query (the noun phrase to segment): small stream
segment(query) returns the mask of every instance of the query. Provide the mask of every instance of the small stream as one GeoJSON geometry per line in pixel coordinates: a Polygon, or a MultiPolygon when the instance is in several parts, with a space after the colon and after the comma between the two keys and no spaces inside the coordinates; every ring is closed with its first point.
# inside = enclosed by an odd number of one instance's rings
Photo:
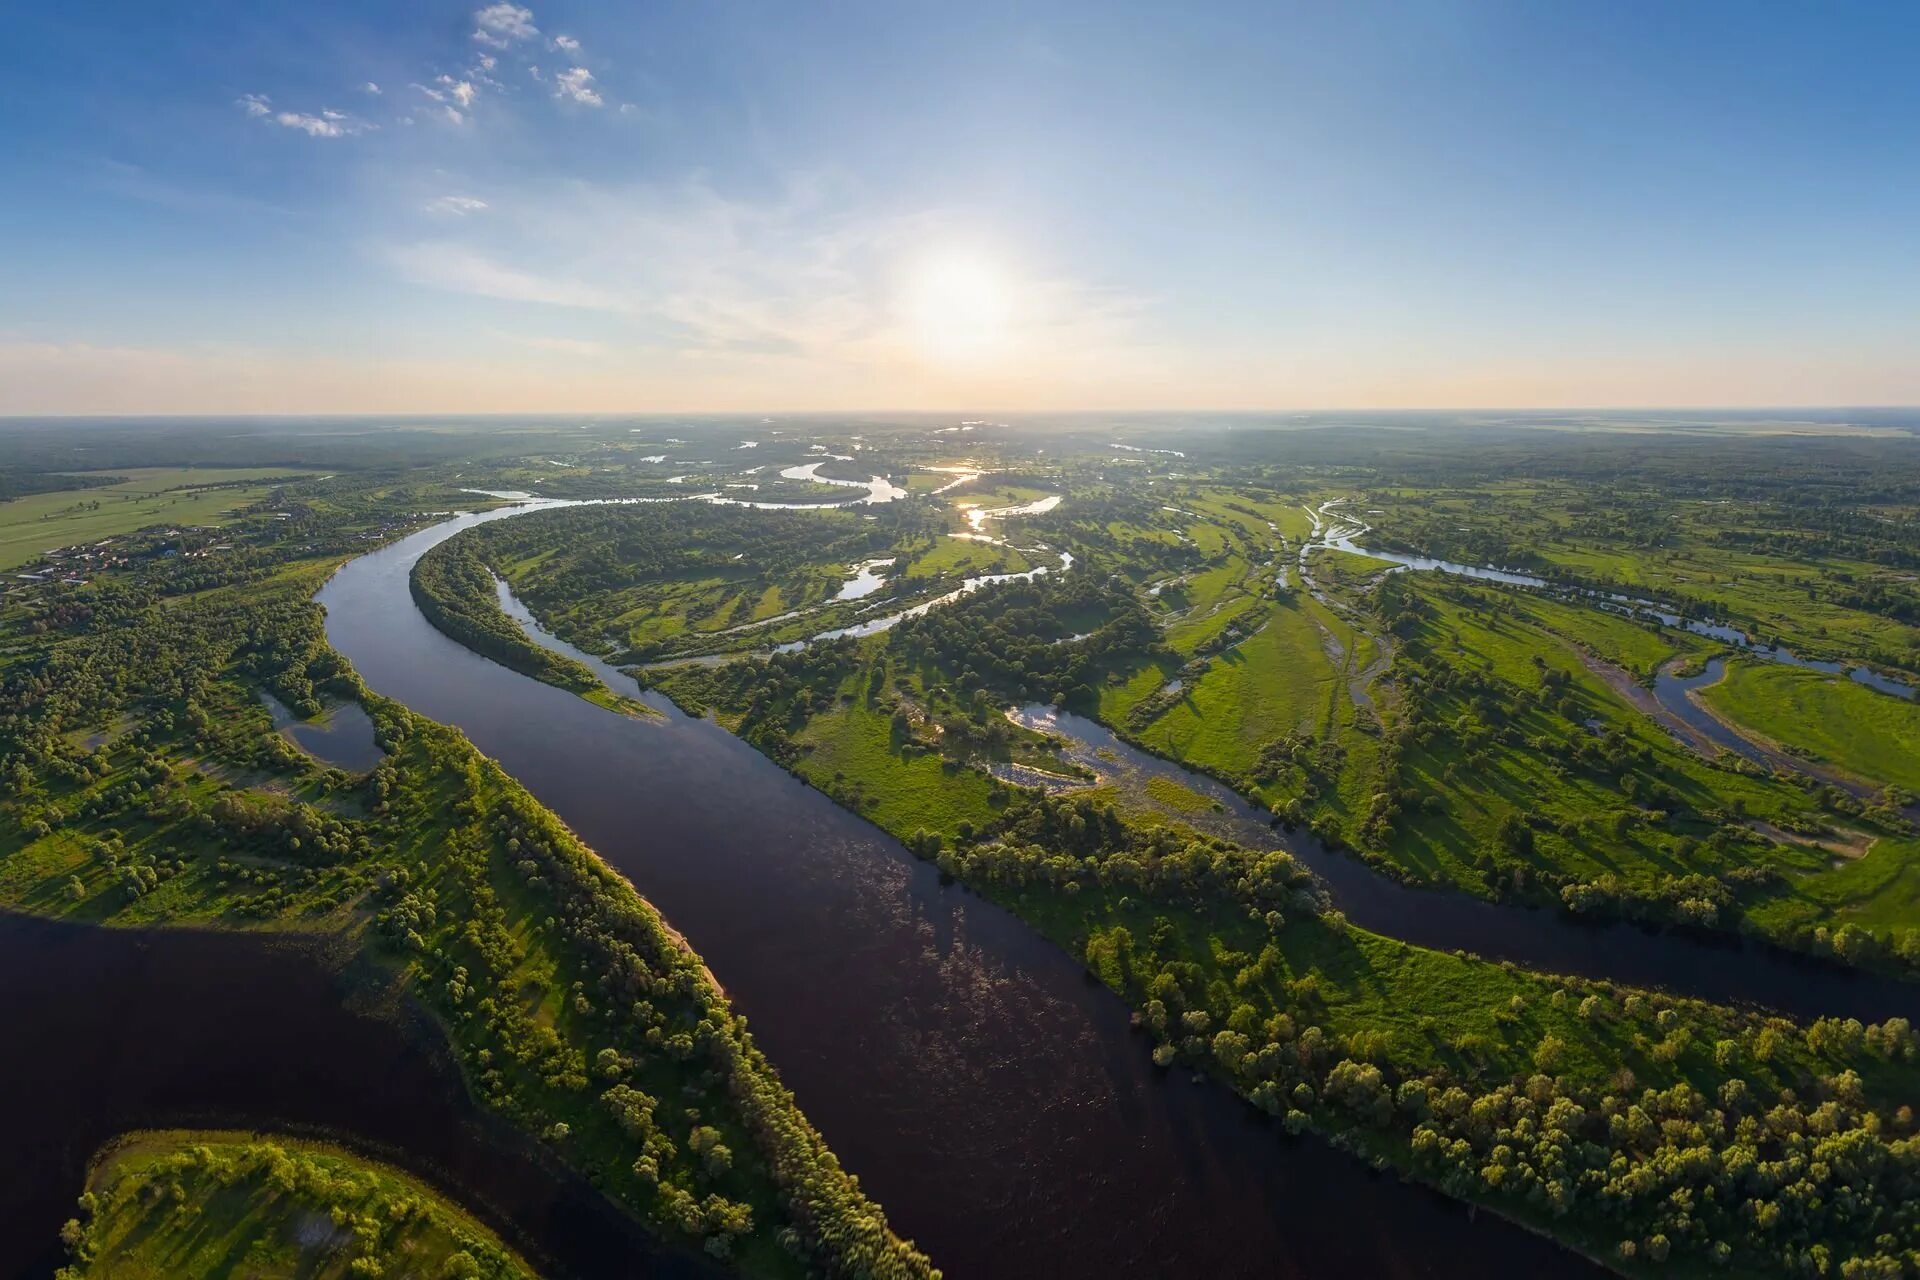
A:
{"type": "MultiPolygon", "coordinates": [[[[1517,1228],[1366,1168],[1316,1142],[1290,1143],[1229,1091],[1153,1070],[1120,998],[1086,979],[1079,963],[1003,909],[940,877],[935,869],[712,723],[688,717],[608,663],[550,636],[503,587],[500,604],[540,641],[587,664],[611,686],[663,712],[651,722],[619,716],[500,666],[442,636],[413,608],[406,577],[419,554],[465,527],[539,508],[533,505],[459,517],[351,562],[321,593],[330,639],[373,687],[466,732],[654,901],[710,963],[810,1116],[903,1232],[915,1238],[952,1275],[1070,1280],[1118,1274],[1215,1277],[1434,1276],[1590,1273],[1590,1265],[1517,1228]]],[[[1225,786],[1134,749],[1080,717],[1054,716],[1048,726],[1073,738],[1094,768],[1160,772],[1218,802],[1219,832],[1261,847],[1286,847],[1324,878],[1354,923],[1411,941],[1725,1000],[1873,1020],[1917,1010],[1909,988],[1743,942],[1602,923],[1405,887],[1307,840],[1282,836],[1225,786]]]]}
{"type": "MultiPolygon", "coordinates": [[[[902,1232],[916,1239],[955,1280],[1102,1280],[1115,1275],[1277,1280],[1335,1275],[1448,1278],[1530,1274],[1598,1275],[1598,1269],[1519,1228],[1368,1168],[1316,1141],[1296,1142],[1226,1089],[1153,1068],[1123,1000],[1087,978],[1080,963],[1010,913],[940,876],[938,870],[716,725],[663,706],[657,720],[623,717],[486,660],[437,632],[412,605],[407,574],[425,549],[473,523],[517,515],[519,508],[457,518],[350,562],[321,592],[330,640],[372,687],[467,733],[658,905],[706,959],[809,1116],[902,1232]]],[[[655,707],[664,703],[590,655],[563,649],[655,707]]]]}
{"type": "MultiPolygon", "coordinates": [[[[1414,571],[1424,570],[1546,591],[1563,598],[1592,602],[1626,616],[1674,627],[1735,647],[1748,656],[1823,673],[1840,675],[1882,693],[1913,702],[1920,694],[1920,687],[1889,677],[1863,665],[1802,658],[1782,646],[1759,643],[1744,631],[1728,624],[1686,618],[1646,599],[1610,592],[1574,588],[1529,574],[1363,547],[1356,542],[1370,527],[1346,514],[1329,510],[1331,503],[1309,513],[1315,521],[1314,535],[1301,550],[1302,574],[1309,550],[1322,546],[1386,561],[1414,571]]],[[[1718,681],[1725,670],[1723,657],[1709,661],[1703,673],[1682,677],[1663,670],[1657,676],[1652,694],[1663,708],[1717,744],[1765,767],[1783,767],[1832,781],[1803,762],[1750,740],[1697,705],[1688,693],[1718,681]]],[[[1848,789],[1861,793],[1878,789],[1851,784],[1848,789]]]]}
{"type": "Polygon", "coordinates": [[[1799,1017],[1852,1016],[1872,1023],[1894,1015],[1920,1018],[1920,987],[1804,957],[1760,942],[1700,931],[1683,931],[1619,921],[1587,921],[1557,910],[1488,901],[1459,892],[1410,886],[1372,869],[1356,857],[1335,853],[1307,832],[1285,833],[1274,826],[1271,817],[1223,783],[1131,745],[1098,722],[1043,704],[1030,704],[1010,713],[1019,724],[1067,739],[1069,759],[1142,792],[1149,776],[1173,780],[1214,802],[1214,813],[1174,815],[1188,825],[1253,848],[1285,850],[1320,877],[1349,921],[1365,929],[1433,949],[1469,951],[1543,971],[1610,980],[1721,1002],[1770,1007],[1799,1017]]]}

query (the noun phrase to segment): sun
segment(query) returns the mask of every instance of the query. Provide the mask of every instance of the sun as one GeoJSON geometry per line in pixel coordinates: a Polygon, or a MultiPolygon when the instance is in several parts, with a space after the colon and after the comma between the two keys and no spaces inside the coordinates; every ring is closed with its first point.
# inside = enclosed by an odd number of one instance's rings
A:
{"type": "Polygon", "coordinates": [[[945,251],[922,260],[908,275],[901,303],[906,330],[914,347],[928,362],[954,366],[972,366],[991,361],[1008,347],[1013,313],[1013,288],[1004,270],[990,258],[973,252],[945,251]]]}

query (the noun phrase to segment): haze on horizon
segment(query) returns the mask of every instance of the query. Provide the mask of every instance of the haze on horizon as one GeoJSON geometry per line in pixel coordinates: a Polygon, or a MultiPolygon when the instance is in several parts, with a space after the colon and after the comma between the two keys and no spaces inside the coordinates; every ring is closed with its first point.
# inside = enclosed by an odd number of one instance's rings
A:
{"type": "Polygon", "coordinates": [[[1710,406],[1920,403],[1919,80],[1910,71],[1920,9],[1647,3],[1145,4],[785,5],[744,0],[635,6],[354,0],[321,6],[35,6],[10,13],[0,66],[0,414],[727,411],[771,410],[1710,406]]]}

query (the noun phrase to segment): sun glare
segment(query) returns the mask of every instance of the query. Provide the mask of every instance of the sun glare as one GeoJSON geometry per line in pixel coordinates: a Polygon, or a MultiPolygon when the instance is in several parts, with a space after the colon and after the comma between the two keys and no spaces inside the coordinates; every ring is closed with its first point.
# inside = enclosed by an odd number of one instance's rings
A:
{"type": "Polygon", "coordinates": [[[930,362],[951,365],[974,365],[996,356],[1007,344],[1012,314],[1012,293],[1005,273],[992,261],[979,255],[953,252],[927,258],[909,276],[903,302],[904,321],[915,348],[930,362]]]}

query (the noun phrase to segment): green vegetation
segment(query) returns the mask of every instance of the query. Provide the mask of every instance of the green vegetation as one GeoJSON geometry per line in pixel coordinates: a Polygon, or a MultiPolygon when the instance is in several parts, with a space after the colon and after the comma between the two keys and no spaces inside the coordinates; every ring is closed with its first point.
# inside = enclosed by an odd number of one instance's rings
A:
{"type": "Polygon", "coordinates": [[[602,688],[601,680],[584,664],[534,643],[499,607],[493,598],[495,579],[485,566],[455,539],[429,551],[417,561],[409,580],[415,602],[434,625],[454,639],[510,668],[583,695],[602,688]]]}
{"type": "MultiPolygon", "coordinates": [[[[228,523],[234,512],[256,502],[272,490],[260,481],[299,477],[298,468],[137,468],[111,475],[73,475],[73,488],[42,491],[0,502],[0,570],[13,569],[58,548],[94,543],[163,522],[179,526],[210,526],[228,523]]],[[[63,477],[43,476],[42,483],[54,483],[63,477]]]]}
{"type": "MultiPolygon", "coordinates": [[[[1005,637],[974,638],[1000,620],[1046,633],[1097,589],[1063,580],[986,592],[858,646],[846,641],[772,659],[660,673],[676,699],[716,710],[743,735],[952,874],[1020,912],[1136,1005],[1162,1066],[1182,1062],[1220,1075],[1293,1131],[1313,1130],[1627,1266],[1640,1255],[1749,1268],[1800,1264],[1812,1245],[1862,1266],[1887,1266],[1886,1239],[1908,1239],[1917,1225],[1898,1193],[1867,1205],[1838,1191],[1870,1165],[1899,1187],[1920,1186],[1920,1156],[1903,1096],[1920,1078],[1920,1045],[1905,1022],[1796,1024],[1783,1019],[1416,948],[1347,926],[1292,858],[1199,836],[1174,821],[1138,822],[1097,796],[1056,797],[1000,784],[988,769],[1030,744],[956,675],[962,664],[992,688],[1085,660],[1011,649],[995,675],[980,676],[1005,637]]],[[[1179,815],[1212,807],[1192,790],[1157,779],[1146,795],[1179,815]]]]}
{"type": "Polygon", "coordinates": [[[1781,665],[1739,660],[1728,662],[1723,679],[1700,691],[1711,707],[1729,719],[1802,758],[1831,765],[1852,776],[1881,784],[1892,784],[1910,792],[1920,790],[1920,706],[1874,690],[1844,677],[1781,665]]]}
{"type": "Polygon", "coordinates": [[[134,1134],[113,1144],[95,1159],[77,1217],[62,1232],[74,1261],[59,1273],[62,1280],[152,1280],[188,1276],[244,1275],[262,1280],[341,1280],[384,1276],[447,1280],[533,1280],[534,1272],[465,1211],[407,1174],[323,1143],[225,1132],[170,1131],[134,1134]]]}
{"type": "MultiPolygon", "coordinates": [[[[969,440],[990,476],[932,498],[955,442],[943,429],[864,423],[861,459],[823,474],[911,476],[917,497],[890,505],[791,513],[692,503],[574,507],[474,527],[422,558],[412,586],[423,613],[456,639],[540,679],[607,699],[589,668],[539,647],[499,608],[495,575],[570,644],[632,664],[723,653],[730,662],[642,667],[641,675],[1032,923],[1133,1004],[1157,1063],[1214,1073],[1278,1120],[1540,1228],[1625,1271],[1897,1275],[1920,1244],[1920,1149],[1911,1114],[1920,1050],[1906,1022],[1804,1021],[1426,950],[1349,926],[1315,878],[1283,851],[1221,840],[1213,802],[1177,780],[1091,773],[1006,715],[1009,703],[1069,707],[1207,775],[1382,872],[1434,889],[1742,933],[1911,977],[1920,965],[1920,841],[1908,811],[1920,742],[1912,704],[1816,673],[1741,658],[1702,698],[1726,721],[1808,766],[1771,772],[1714,748],[1654,697],[1657,674],[1724,649],[1607,591],[1840,660],[1920,672],[1920,454],[1896,442],[1727,441],[1657,444],[1354,432],[1195,431],[1179,455],[1116,451],[1108,426],[969,440]],[[1530,570],[1559,589],[1502,587],[1313,545],[1313,510],[1333,514],[1357,545],[1530,570]],[[768,650],[947,595],[968,577],[1052,567],[1063,550],[1073,570],[970,593],[871,637],[768,650]],[[1062,503],[962,539],[964,505],[1000,507],[1054,494],[1062,503]],[[872,595],[838,599],[853,566],[891,559],[872,595]]],[[[824,431],[730,457],[737,427],[684,441],[597,425],[567,435],[520,427],[464,444],[433,430],[327,447],[367,472],[285,485],[269,508],[216,489],[234,510],[227,530],[125,531],[74,588],[35,580],[0,599],[0,903],[77,920],[328,931],[441,1022],[469,1089],[661,1232],[757,1274],[926,1275],[930,1271],[829,1156],[694,955],[638,895],[461,736],[367,692],[324,641],[309,593],[343,559],[484,487],[580,497],[670,497],[773,481],[780,468],[853,446],[824,431]],[[369,709],[387,758],[364,777],[322,768],[269,729],[261,689],[308,717],[348,700],[369,709]]],[[[46,492],[50,444],[6,475],[11,508],[111,494],[46,492]]],[[[140,462],[139,441],[112,438],[95,466],[140,462]]]]}
{"type": "Polygon", "coordinates": [[[761,1275],[912,1276],[931,1272],[833,1160],[697,958],[640,896],[460,734],[371,694],[326,643],[312,592],[340,560],[287,537],[286,523],[262,514],[228,535],[249,544],[216,572],[187,557],[153,552],[80,598],[46,590],[8,607],[0,685],[0,901],[13,908],[104,923],[193,924],[332,933],[401,1000],[417,1002],[440,1021],[474,1098],[552,1148],[655,1229],[761,1275]],[[310,716],[330,700],[357,700],[369,711],[387,758],[365,776],[322,768],[273,731],[257,689],[310,716]]]}

